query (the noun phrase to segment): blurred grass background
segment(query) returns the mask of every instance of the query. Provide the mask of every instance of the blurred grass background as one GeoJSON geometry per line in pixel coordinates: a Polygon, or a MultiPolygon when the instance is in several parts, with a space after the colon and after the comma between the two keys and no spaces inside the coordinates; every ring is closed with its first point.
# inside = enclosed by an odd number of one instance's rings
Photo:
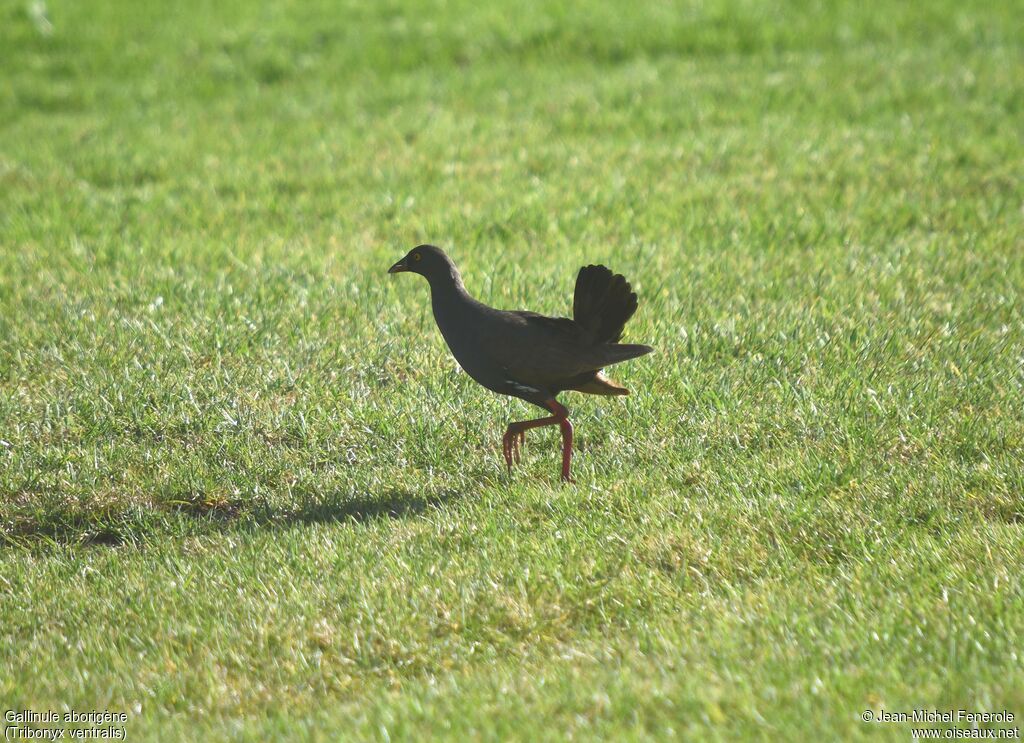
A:
{"type": "Polygon", "coordinates": [[[1022,13],[1014,2],[906,4],[712,1],[697,3],[526,3],[0,3],[0,638],[0,702],[9,707],[130,711],[131,737],[515,738],[907,738],[907,728],[861,723],[863,709],[1021,709],[1023,405],[1022,13]],[[457,259],[472,293],[488,303],[567,315],[577,266],[602,261],[631,278],[642,300],[626,340],[656,344],[659,353],[615,370],[635,394],[621,401],[565,396],[577,423],[577,487],[558,487],[555,435],[530,437],[524,467],[507,476],[497,446],[504,424],[531,411],[479,389],[456,370],[433,325],[424,282],[383,273],[416,242],[437,242],[457,259]]]}

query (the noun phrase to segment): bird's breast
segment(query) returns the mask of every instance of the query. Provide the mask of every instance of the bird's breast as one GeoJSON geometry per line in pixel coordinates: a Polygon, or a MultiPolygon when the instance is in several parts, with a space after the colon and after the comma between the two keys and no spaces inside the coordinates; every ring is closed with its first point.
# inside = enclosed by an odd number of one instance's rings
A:
{"type": "Polygon", "coordinates": [[[470,306],[461,307],[456,303],[435,302],[433,307],[435,320],[441,333],[453,356],[465,372],[477,382],[490,389],[494,389],[505,382],[500,366],[486,353],[482,335],[489,330],[486,323],[474,313],[474,308],[470,306]]]}

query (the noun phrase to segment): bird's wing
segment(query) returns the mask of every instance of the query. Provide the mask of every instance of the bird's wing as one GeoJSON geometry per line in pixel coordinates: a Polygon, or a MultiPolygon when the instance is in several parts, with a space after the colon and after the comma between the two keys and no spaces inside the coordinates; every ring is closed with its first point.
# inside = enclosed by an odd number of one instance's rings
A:
{"type": "Polygon", "coordinates": [[[571,319],[549,317],[530,312],[514,312],[492,311],[483,326],[479,342],[486,355],[504,371],[510,381],[544,387],[588,371],[593,371],[604,366],[602,350],[594,345],[589,331],[571,319]]]}

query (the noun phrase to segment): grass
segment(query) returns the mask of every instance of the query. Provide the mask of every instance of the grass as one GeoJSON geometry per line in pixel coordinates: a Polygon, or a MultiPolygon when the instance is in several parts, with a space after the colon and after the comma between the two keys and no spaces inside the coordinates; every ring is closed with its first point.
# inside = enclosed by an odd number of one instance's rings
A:
{"type": "Polygon", "coordinates": [[[861,722],[862,710],[965,709],[1024,713],[1024,500],[1023,19],[1014,2],[937,2],[880,8],[867,3],[710,1],[698,4],[444,3],[73,3],[46,3],[0,2],[0,676],[0,708],[126,711],[128,739],[664,739],[908,739],[909,725],[861,722]],[[634,395],[615,400],[566,395],[577,426],[576,486],[558,485],[557,430],[530,433],[523,466],[507,475],[498,444],[506,423],[534,412],[484,391],[458,372],[433,325],[425,282],[383,274],[414,243],[431,240],[450,250],[476,296],[495,305],[567,314],[575,269],[601,261],[630,277],[642,298],[626,340],[657,345],[657,353],[614,370],[634,395]]]}

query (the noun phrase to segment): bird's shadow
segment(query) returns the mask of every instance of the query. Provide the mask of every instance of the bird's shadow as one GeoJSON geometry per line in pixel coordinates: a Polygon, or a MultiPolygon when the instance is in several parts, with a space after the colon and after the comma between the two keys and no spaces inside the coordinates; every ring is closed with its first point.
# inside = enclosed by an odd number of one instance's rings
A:
{"type": "MultiPolygon", "coordinates": [[[[413,518],[463,498],[464,494],[451,489],[424,493],[392,488],[379,491],[293,492],[286,502],[267,502],[255,503],[240,501],[211,503],[199,498],[191,501],[179,499],[164,507],[177,523],[166,528],[172,533],[180,536],[235,531],[256,531],[322,524],[364,524],[379,520],[413,518]]],[[[135,510],[126,510],[122,513],[112,511],[104,512],[102,520],[87,512],[56,512],[44,521],[28,518],[9,524],[0,533],[0,547],[41,547],[65,545],[116,547],[142,544],[151,539],[166,536],[167,532],[152,523],[153,512],[146,516],[135,510]]]]}
{"type": "Polygon", "coordinates": [[[298,494],[298,507],[286,510],[269,510],[255,519],[254,527],[286,527],[298,525],[349,523],[365,523],[382,519],[398,519],[411,518],[456,501],[463,497],[462,493],[450,490],[440,491],[424,495],[400,489],[391,489],[378,494],[370,492],[355,494],[298,494]]]}

